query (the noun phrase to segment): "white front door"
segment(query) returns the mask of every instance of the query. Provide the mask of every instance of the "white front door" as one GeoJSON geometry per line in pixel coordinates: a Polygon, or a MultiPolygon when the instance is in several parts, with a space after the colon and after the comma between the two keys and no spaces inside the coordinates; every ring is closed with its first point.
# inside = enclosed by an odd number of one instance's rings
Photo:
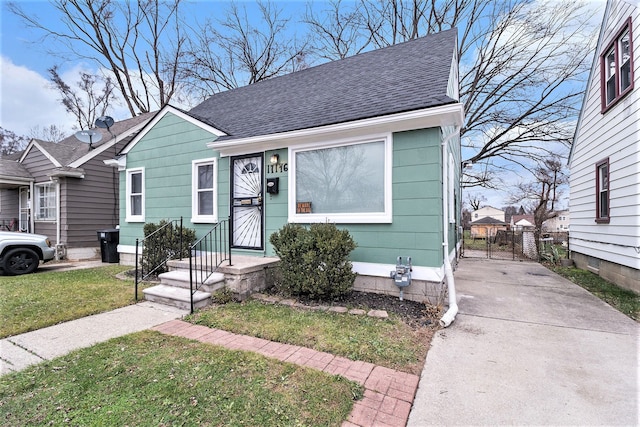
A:
{"type": "Polygon", "coordinates": [[[30,187],[19,187],[19,230],[23,232],[30,232],[31,206],[30,191],[30,187]]]}

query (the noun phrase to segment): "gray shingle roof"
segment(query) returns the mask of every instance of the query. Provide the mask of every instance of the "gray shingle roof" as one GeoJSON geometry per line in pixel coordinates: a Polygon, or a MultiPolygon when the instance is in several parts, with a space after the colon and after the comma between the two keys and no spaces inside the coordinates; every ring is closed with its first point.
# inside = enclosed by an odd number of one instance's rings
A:
{"type": "Polygon", "coordinates": [[[0,177],[6,177],[7,179],[12,178],[24,178],[28,179],[32,178],[30,173],[25,169],[23,165],[16,160],[4,158],[0,158],[0,177]]]}
{"type": "Polygon", "coordinates": [[[403,43],[310,68],[243,87],[216,94],[192,109],[188,114],[229,134],[229,138],[240,138],[284,132],[352,121],[449,104],[457,101],[447,96],[447,87],[456,45],[457,29],[452,29],[403,43]]]}
{"type": "MultiPolygon", "coordinates": [[[[76,160],[87,154],[90,150],[89,145],[80,141],[73,135],[72,135],[57,143],[38,141],[43,148],[63,166],[67,166],[76,160]]],[[[151,119],[155,114],[155,112],[142,114],[132,118],[115,122],[110,131],[117,136],[125,132],[131,128],[141,123],[151,119]]],[[[96,148],[112,139],[112,137],[107,129],[97,128],[92,129],[102,134],[102,140],[92,145],[96,148]]]]}

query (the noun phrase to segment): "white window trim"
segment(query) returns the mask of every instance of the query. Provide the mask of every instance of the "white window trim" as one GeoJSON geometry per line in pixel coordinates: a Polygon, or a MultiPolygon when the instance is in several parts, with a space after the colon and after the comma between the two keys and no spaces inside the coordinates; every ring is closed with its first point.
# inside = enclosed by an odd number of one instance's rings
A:
{"type": "Polygon", "coordinates": [[[386,133],[378,135],[372,135],[362,138],[352,138],[337,140],[323,144],[308,144],[289,148],[288,153],[289,165],[288,178],[289,184],[288,201],[288,222],[295,223],[318,223],[327,222],[348,224],[367,223],[392,223],[392,178],[393,154],[392,133],[386,133]],[[384,141],[385,148],[384,181],[384,212],[376,213],[367,212],[361,213],[346,213],[296,214],[296,179],[295,175],[296,167],[296,153],[300,152],[376,142],[384,141]]]}
{"type": "Polygon", "coordinates": [[[191,223],[218,223],[218,196],[217,198],[218,190],[218,158],[209,158],[205,159],[192,160],[192,214],[191,223]],[[213,215],[199,215],[198,210],[198,167],[206,164],[213,164],[213,215]]]}
{"type": "Polygon", "coordinates": [[[57,196],[58,198],[57,186],[58,184],[54,182],[45,182],[43,183],[35,184],[35,209],[33,213],[36,221],[49,222],[55,222],[57,219],[57,196]],[[44,218],[40,217],[40,193],[44,187],[49,187],[51,192],[54,194],[53,207],[49,207],[46,209],[54,209],[53,217],[48,217],[44,218]]]}
{"type": "Polygon", "coordinates": [[[133,169],[126,169],[126,222],[145,222],[145,168],[135,168],[133,169]],[[141,215],[131,215],[131,174],[141,173],[142,197],[141,204],[141,208],[142,212],[141,215]]]}

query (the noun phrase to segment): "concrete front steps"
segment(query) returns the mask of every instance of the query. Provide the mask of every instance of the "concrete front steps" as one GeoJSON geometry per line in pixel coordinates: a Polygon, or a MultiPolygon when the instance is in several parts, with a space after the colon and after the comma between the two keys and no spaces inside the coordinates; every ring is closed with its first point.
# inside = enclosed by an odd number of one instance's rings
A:
{"type": "MultiPolygon", "coordinates": [[[[232,265],[226,261],[218,267],[216,271],[200,285],[194,295],[194,309],[198,309],[211,304],[211,295],[219,289],[226,288],[232,292],[235,299],[244,300],[254,293],[264,290],[268,285],[270,275],[266,273],[278,264],[279,259],[272,257],[263,257],[239,255],[234,255],[232,265]]],[[[189,259],[168,261],[167,265],[170,271],[159,275],[160,284],[143,290],[145,300],[151,301],[190,310],[191,306],[189,269],[189,259]]],[[[201,284],[203,276],[199,276],[196,281],[201,284]]]]}
{"type": "MultiPolygon", "coordinates": [[[[191,310],[191,303],[190,276],[188,270],[173,270],[159,275],[160,284],[143,290],[145,300],[151,301],[187,310],[191,310]]],[[[225,286],[225,277],[223,273],[215,272],[214,273],[202,283],[202,274],[196,278],[197,283],[201,283],[198,287],[200,289],[195,292],[193,297],[194,305],[194,309],[202,308],[211,304],[211,294],[225,286]]]]}

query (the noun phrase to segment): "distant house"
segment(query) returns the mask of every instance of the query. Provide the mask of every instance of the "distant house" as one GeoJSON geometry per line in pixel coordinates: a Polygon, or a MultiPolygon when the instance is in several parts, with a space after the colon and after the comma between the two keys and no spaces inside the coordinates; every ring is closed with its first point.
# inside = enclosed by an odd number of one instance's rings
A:
{"type": "Polygon", "coordinates": [[[509,228],[514,231],[518,231],[531,230],[535,228],[535,220],[533,215],[512,215],[509,225],[509,228]]]}
{"type": "Polygon", "coordinates": [[[276,256],[268,237],[287,223],[308,224],[330,222],[350,232],[357,244],[351,259],[358,276],[355,289],[395,294],[399,292],[390,276],[398,257],[412,257],[412,284],[404,293],[404,298],[424,301],[431,288],[438,287],[445,279],[445,259],[455,258],[460,220],[460,133],[464,110],[458,95],[457,30],[450,30],[347,58],[213,95],[188,113],[166,105],[124,150],[118,161],[121,173],[120,258],[123,263],[134,263],[136,239],[142,238],[144,223],[181,219],[201,237],[220,223],[229,224],[231,253],[248,257],[276,256]],[[450,242],[448,254],[443,254],[443,242],[450,242]]]}
{"type": "Polygon", "coordinates": [[[66,256],[75,259],[94,257],[99,246],[96,230],[116,227],[119,222],[118,193],[119,189],[118,174],[115,169],[104,164],[104,160],[111,159],[152,116],[147,114],[113,124],[110,134],[106,129],[94,129],[102,135],[101,140],[90,145],[79,141],[74,135],[56,143],[32,139],[23,152],[0,159],[0,222],[5,230],[37,233],[47,235],[58,250],[58,257],[66,256]]]}
{"type": "Polygon", "coordinates": [[[640,61],[637,54],[640,41],[637,36],[640,29],[640,10],[636,1],[608,0],[606,7],[595,54],[569,160],[571,226],[569,234],[571,257],[578,267],[592,271],[621,286],[640,292],[640,133],[638,127],[640,120],[640,61]]]}
{"type": "Polygon", "coordinates": [[[548,232],[568,232],[570,228],[570,210],[557,211],[555,216],[545,221],[542,226],[543,231],[548,232]]]}
{"type": "Polygon", "coordinates": [[[486,217],[494,218],[496,220],[505,223],[505,213],[504,211],[490,206],[486,206],[472,212],[471,215],[471,221],[472,223],[482,219],[486,217]]]}
{"type": "Polygon", "coordinates": [[[471,223],[471,238],[481,238],[494,237],[499,230],[507,230],[509,225],[502,221],[498,220],[492,217],[484,217],[480,219],[471,223]]]}

